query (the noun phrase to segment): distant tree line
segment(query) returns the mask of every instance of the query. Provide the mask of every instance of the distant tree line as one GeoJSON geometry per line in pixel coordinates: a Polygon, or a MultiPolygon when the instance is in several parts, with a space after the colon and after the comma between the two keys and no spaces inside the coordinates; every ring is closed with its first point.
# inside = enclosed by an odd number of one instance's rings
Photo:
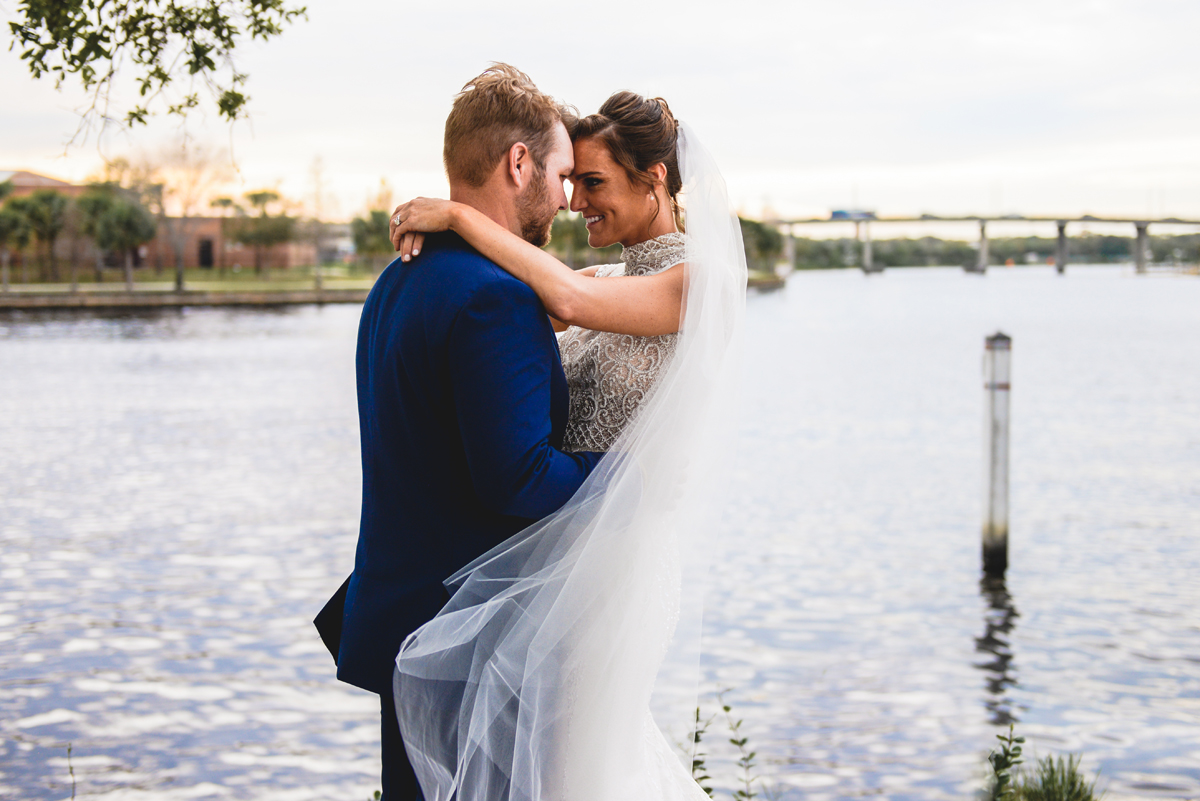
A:
{"type": "MultiPolygon", "coordinates": [[[[873,240],[873,263],[886,267],[911,266],[960,266],[975,263],[977,251],[975,242],[925,237],[873,240]]],[[[253,215],[226,197],[212,203],[237,213],[228,230],[230,238],[256,247],[256,252],[293,236],[295,220],[266,213],[269,206],[280,201],[274,192],[247,193],[253,215]]],[[[369,210],[351,220],[350,230],[358,260],[377,273],[396,257],[389,236],[389,217],[393,206],[391,188],[382,181],[378,195],[368,201],[369,210]]],[[[620,244],[594,250],[588,244],[588,231],[580,214],[559,214],[552,223],[552,239],[546,249],[574,269],[620,261],[620,244]]],[[[851,238],[821,239],[793,237],[796,269],[827,269],[854,266],[860,263],[862,243],[851,238]]],[[[748,266],[752,271],[771,272],[784,257],[784,237],[776,227],[744,218],[739,218],[748,266]]],[[[989,239],[990,262],[999,265],[1011,259],[1015,264],[1044,263],[1055,255],[1056,239],[1051,237],[1013,237],[989,239]]],[[[1101,263],[1132,260],[1133,237],[1085,235],[1070,238],[1070,260],[1076,262],[1101,263]]],[[[1200,262],[1200,234],[1150,237],[1153,262],[1200,262]]]]}
{"type": "MultiPolygon", "coordinates": [[[[873,240],[872,247],[874,264],[887,267],[910,266],[959,266],[975,263],[977,256],[976,243],[930,237],[873,240]]],[[[862,244],[851,238],[837,239],[794,238],[795,266],[799,269],[823,269],[859,265],[862,244]]],[[[1132,237],[1085,234],[1069,238],[1069,261],[1079,263],[1109,263],[1132,261],[1136,239],[1132,237]]],[[[1058,241],[1052,237],[989,238],[989,263],[1001,266],[1011,259],[1015,264],[1044,263],[1054,258],[1058,241]]],[[[1171,236],[1150,236],[1149,243],[1153,263],[1195,263],[1200,260],[1200,233],[1171,236]]]]}
{"type": "Polygon", "coordinates": [[[621,260],[622,247],[618,244],[596,249],[590,247],[588,243],[588,231],[582,215],[576,213],[560,214],[553,221],[551,232],[551,240],[547,248],[553,254],[573,269],[580,269],[600,264],[614,264],[621,260]]]}
{"type": "Polygon", "coordinates": [[[354,243],[356,255],[366,260],[377,273],[396,256],[394,249],[389,237],[390,227],[389,219],[390,211],[377,208],[368,210],[364,216],[355,217],[351,222],[351,233],[354,243]]]}
{"type": "Polygon", "coordinates": [[[752,272],[773,273],[776,265],[783,257],[784,249],[784,236],[777,228],[743,218],[739,218],[748,267],[752,272]]]}
{"type": "MultiPolygon", "coordinates": [[[[618,244],[596,249],[589,247],[587,228],[581,214],[558,214],[553,223],[550,242],[546,249],[575,270],[599,264],[611,264],[621,261],[622,247],[618,244]]],[[[783,237],[777,229],[754,221],[739,218],[749,267],[753,270],[771,272],[783,253],[783,237]]]]}
{"type": "MultiPolygon", "coordinates": [[[[158,224],[136,190],[108,182],[91,184],[84,193],[73,198],[53,190],[39,190],[25,196],[12,196],[14,188],[10,181],[0,186],[0,282],[6,291],[12,278],[11,269],[15,260],[19,266],[22,283],[30,283],[32,267],[37,266],[37,280],[61,281],[63,277],[57,247],[60,239],[67,238],[72,242],[71,257],[68,261],[71,284],[77,286],[79,263],[77,246],[81,238],[91,239],[97,254],[107,254],[124,264],[127,284],[132,284],[132,263],[137,247],[154,238],[158,224]]],[[[96,265],[98,281],[101,264],[98,255],[96,265]]]]}
{"type": "MultiPolygon", "coordinates": [[[[621,245],[615,245],[595,250],[588,245],[588,235],[583,217],[577,214],[558,214],[552,224],[551,240],[546,249],[573,269],[581,269],[593,265],[620,262],[621,245]]],[[[374,270],[380,270],[396,257],[394,248],[389,238],[391,197],[390,192],[385,186],[371,203],[374,207],[351,221],[351,231],[356,253],[371,264],[374,270]]]]}
{"type": "MultiPolygon", "coordinates": [[[[913,266],[961,266],[976,263],[977,253],[975,242],[926,237],[873,240],[873,263],[886,267],[913,266]]],[[[620,244],[596,250],[589,247],[586,225],[579,214],[559,214],[553,222],[552,237],[547,250],[574,269],[620,261],[620,244]]],[[[796,269],[830,269],[859,265],[863,244],[852,238],[818,239],[793,237],[796,269]]],[[[739,219],[748,266],[752,271],[771,272],[784,257],[784,236],[776,227],[744,218],[739,219]]],[[[352,221],[352,231],[357,252],[375,262],[375,269],[382,269],[395,255],[389,238],[389,212],[380,208],[352,221]]],[[[1080,263],[1112,263],[1132,260],[1135,238],[1086,234],[1069,238],[1070,261],[1080,263]]],[[[1000,266],[1011,259],[1016,264],[1043,263],[1054,257],[1058,241],[1052,237],[989,238],[989,262],[1000,266]]],[[[1149,237],[1153,262],[1200,262],[1200,234],[1149,237]]]]}
{"type": "Polygon", "coordinates": [[[255,274],[264,278],[269,277],[265,256],[269,248],[294,240],[297,220],[281,209],[272,215],[271,209],[282,205],[281,194],[272,190],[258,190],[245,193],[243,197],[250,204],[250,211],[229,197],[219,197],[210,202],[211,207],[233,212],[234,216],[225,220],[223,234],[233,241],[252,247],[254,251],[255,274]]]}

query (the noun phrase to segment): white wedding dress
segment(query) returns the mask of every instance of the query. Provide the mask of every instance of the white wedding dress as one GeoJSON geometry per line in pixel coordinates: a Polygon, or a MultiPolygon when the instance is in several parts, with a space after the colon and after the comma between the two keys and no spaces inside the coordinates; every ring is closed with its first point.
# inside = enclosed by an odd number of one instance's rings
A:
{"type": "MultiPolygon", "coordinates": [[[[678,333],[647,337],[598,331],[572,326],[558,336],[561,358],[570,393],[570,410],[562,450],[608,452],[643,404],[675,352],[678,333]]],[[[599,266],[595,274],[597,278],[620,276],[650,276],[685,262],[686,237],[679,233],[670,233],[623,249],[621,263],[599,266]]]]}
{"type": "Polygon", "coordinates": [[[683,748],[696,706],[700,626],[711,536],[719,517],[726,447],[734,422],[746,272],[739,225],[712,159],[684,126],[679,146],[687,235],[670,234],[626,249],[623,263],[600,269],[599,280],[618,274],[643,275],[673,267],[686,271],[681,331],[665,337],[636,337],[571,328],[559,341],[572,398],[565,449],[607,451],[593,473],[564,508],[511,538],[446,580],[453,598],[437,616],[406,639],[397,657],[394,689],[401,732],[427,801],[708,801],[686,769],[690,756],[683,748]]]}

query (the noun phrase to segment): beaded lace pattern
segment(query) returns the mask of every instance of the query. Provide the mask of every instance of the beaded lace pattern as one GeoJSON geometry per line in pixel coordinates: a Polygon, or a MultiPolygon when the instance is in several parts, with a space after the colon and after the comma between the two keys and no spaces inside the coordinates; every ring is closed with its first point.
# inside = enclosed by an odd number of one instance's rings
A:
{"type": "MultiPolygon", "coordinates": [[[[561,357],[570,392],[570,406],[563,447],[564,451],[607,451],[638,412],[662,371],[668,366],[676,348],[678,333],[647,337],[596,331],[573,326],[559,335],[561,357]]],[[[686,237],[679,233],[671,233],[625,248],[622,253],[622,263],[601,266],[596,273],[596,278],[652,275],[685,261],[686,237]]]]}

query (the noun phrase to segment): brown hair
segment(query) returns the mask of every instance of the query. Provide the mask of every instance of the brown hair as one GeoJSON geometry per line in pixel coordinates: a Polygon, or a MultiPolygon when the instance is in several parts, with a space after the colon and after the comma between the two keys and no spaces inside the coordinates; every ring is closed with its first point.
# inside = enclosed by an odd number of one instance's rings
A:
{"type": "Polygon", "coordinates": [[[456,96],[445,126],[443,160],[450,181],[462,181],[474,187],[482,186],[491,175],[497,164],[515,143],[522,142],[527,146],[536,169],[544,171],[546,158],[553,146],[555,126],[562,121],[570,130],[576,118],[575,112],[539,90],[527,75],[509,64],[494,62],[485,72],[468,82],[456,96]]]}
{"type": "Polygon", "coordinates": [[[649,169],[660,162],[666,167],[665,188],[670,198],[676,225],[683,231],[683,218],[676,198],[682,187],[677,155],[678,125],[666,101],[661,98],[648,99],[633,92],[623,91],[614,94],[602,105],[598,112],[568,125],[573,141],[594,138],[604,143],[615,161],[625,170],[630,182],[652,188],[656,182],[649,169]]]}

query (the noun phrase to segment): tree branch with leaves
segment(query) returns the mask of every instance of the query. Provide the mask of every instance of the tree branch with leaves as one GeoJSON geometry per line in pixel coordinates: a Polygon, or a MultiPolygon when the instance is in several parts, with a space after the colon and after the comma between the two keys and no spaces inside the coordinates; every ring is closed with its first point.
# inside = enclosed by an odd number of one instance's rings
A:
{"type": "Polygon", "coordinates": [[[8,24],[14,39],[9,49],[18,49],[33,78],[54,77],[56,87],[75,81],[89,94],[90,104],[83,112],[77,137],[96,123],[146,124],[156,104],[165,104],[167,113],[182,116],[201,105],[201,92],[206,90],[221,117],[231,122],[245,115],[249,98],[244,92],[247,76],[236,69],[233,56],[246,39],[266,41],[281,34],[287,25],[306,15],[305,7],[292,5],[281,0],[20,0],[15,20],[8,24]],[[113,110],[112,90],[116,79],[124,70],[130,74],[139,97],[131,109],[113,110]]]}

